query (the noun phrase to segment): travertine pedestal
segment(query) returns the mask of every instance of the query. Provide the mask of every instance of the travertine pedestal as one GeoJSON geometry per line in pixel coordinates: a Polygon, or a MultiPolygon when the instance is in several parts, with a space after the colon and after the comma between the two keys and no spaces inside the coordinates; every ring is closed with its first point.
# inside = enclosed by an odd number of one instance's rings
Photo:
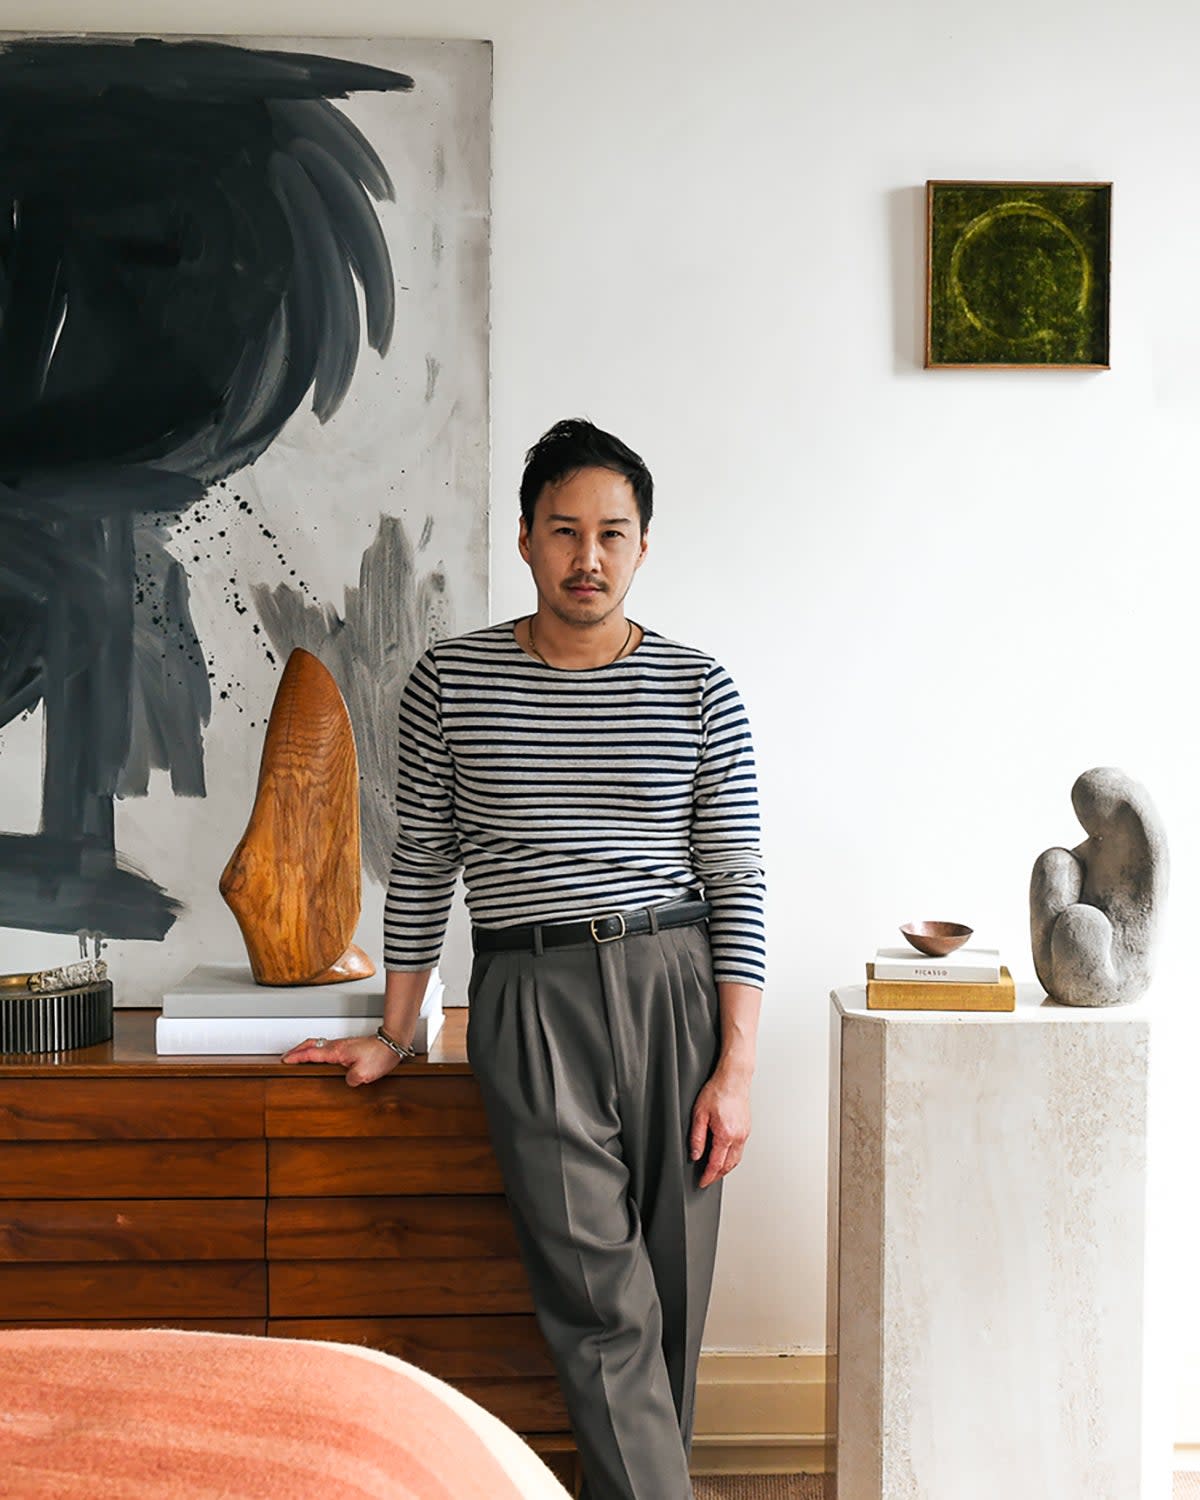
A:
{"type": "Polygon", "coordinates": [[[833,993],[830,1211],[830,1350],[837,1350],[828,1430],[836,1436],[837,1500],[1159,1500],[1147,1465],[1144,1386],[1147,1073],[1150,1021],[1146,1005],[1087,1010],[1057,1005],[1021,986],[1015,1013],[867,1012],[863,986],[833,993]]]}

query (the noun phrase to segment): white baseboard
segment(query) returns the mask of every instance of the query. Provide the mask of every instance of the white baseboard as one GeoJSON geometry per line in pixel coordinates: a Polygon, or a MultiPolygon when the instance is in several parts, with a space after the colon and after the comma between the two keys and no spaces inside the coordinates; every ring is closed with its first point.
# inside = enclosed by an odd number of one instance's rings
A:
{"type": "Polygon", "coordinates": [[[1180,1353],[1178,1358],[1177,1377],[1177,1400],[1174,1428],[1176,1436],[1176,1470],[1200,1470],[1200,1353],[1180,1353]]]}
{"type": "Polygon", "coordinates": [[[694,1474],[826,1472],[829,1457],[825,1426],[826,1356],[822,1353],[711,1353],[702,1354],[698,1379],[695,1433],[691,1467],[694,1474]]]}

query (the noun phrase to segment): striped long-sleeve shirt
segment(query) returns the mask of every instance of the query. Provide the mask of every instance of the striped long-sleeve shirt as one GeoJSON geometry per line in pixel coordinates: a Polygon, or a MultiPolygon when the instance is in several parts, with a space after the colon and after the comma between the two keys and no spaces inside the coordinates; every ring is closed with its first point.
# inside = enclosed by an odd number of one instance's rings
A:
{"type": "Polygon", "coordinates": [[[419,659],[405,688],[400,713],[397,809],[399,824],[384,913],[385,967],[415,972],[437,963],[458,871],[463,868],[471,921],[487,927],[566,921],[678,900],[700,887],[711,905],[710,936],[716,979],[762,985],[764,971],[763,878],[753,749],[746,715],[733,681],[711,657],[647,630],[638,649],[613,664],[588,670],[558,670],[537,661],[517,646],[510,622],[436,644],[419,659]]]}

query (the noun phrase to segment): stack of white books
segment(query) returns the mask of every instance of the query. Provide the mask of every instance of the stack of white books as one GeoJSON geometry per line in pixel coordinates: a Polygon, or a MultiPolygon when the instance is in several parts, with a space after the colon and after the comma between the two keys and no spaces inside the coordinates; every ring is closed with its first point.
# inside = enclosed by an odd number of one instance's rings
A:
{"type": "MultiPolygon", "coordinates": [[[[281,1055],[309,1037],[341,1038],[372,1033],[382,1021],[384,1009],[383,975],[346,983],[312,986],[264,986],[256,984],[247,965],[204,964],[194,969],[177,987],[164,994],[162,1012],[156,1023],[156,1051],[161,1055],[281,1055]]],[[[430,977],[412,1046],[419,1053],[426,1053],[442,1027],[444,986],[436,968],[430,977]]]]}

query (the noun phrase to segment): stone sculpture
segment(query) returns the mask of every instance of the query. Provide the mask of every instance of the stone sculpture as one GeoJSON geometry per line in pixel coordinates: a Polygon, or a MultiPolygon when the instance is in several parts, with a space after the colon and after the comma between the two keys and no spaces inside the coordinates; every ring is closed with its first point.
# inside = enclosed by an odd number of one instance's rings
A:
{"type": "Polygon", "coordinates": [[[279,685],[266,732],[256,798],[247,829],[221,876],[220,891],[238,919],[256,982],[266,985],[325,984],[369,977],[376,971],[371,961],[352,941],[360,915],[361,885],[358,765],[352,727],[344,700],[331,674],[315,656],[299,647],[291,652],[279,685]]]}
{"type": "Polygon", "coordinates": [[[1034,864],[1030,892],[1031,934],[1036,973],[1047,994],[1058,1002],[1080,1006],[1108,1006],[1138,1000],[1150,983],[1159,920],[1168,885],[1168,851],[1164,829],[1146,789],[1116,768],[1095,768],[1080,775],[1071,791],[1073,807],[1088,837],[1072,850],[1051,847],[1034,864]]]}

